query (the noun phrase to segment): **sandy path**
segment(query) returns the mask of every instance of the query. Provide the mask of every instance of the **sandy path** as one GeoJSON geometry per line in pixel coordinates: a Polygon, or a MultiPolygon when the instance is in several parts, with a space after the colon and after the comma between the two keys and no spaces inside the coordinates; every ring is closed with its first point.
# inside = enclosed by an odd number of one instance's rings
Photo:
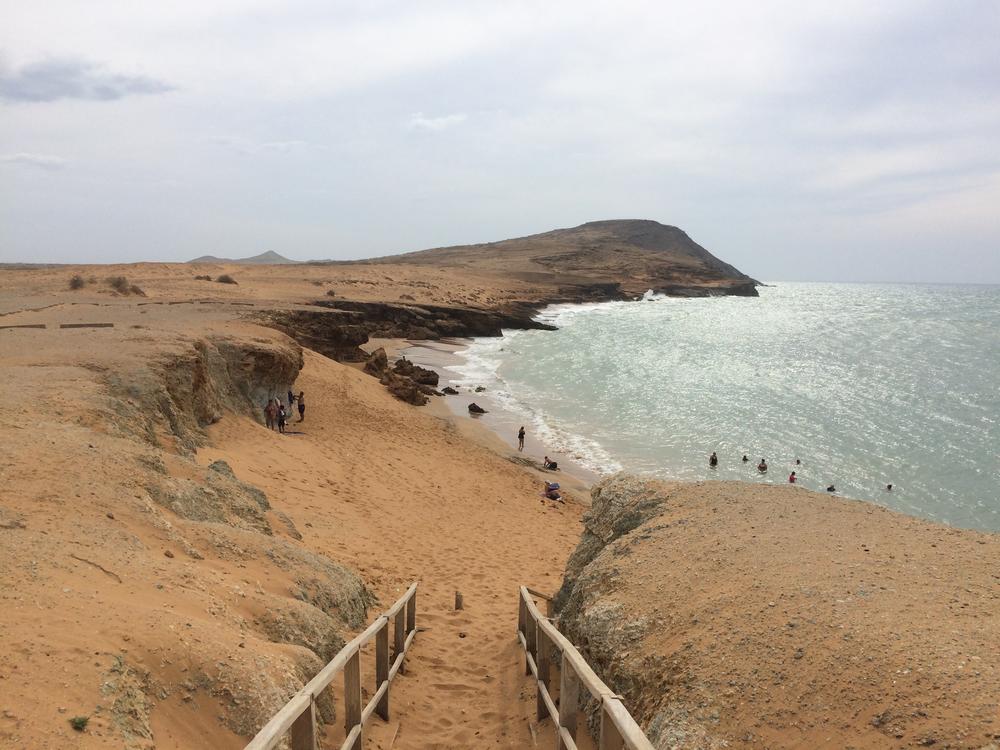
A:
{"type": "MultiPolygon", "coordinates": [[[[288,514],[304,536],[303,543],[359,570],[387,607],[412,580],[419,580],[418,626],[428,629],[418,635],[406,675],[393,684],[391,722],[371,721],[367,747],[450,748],[482,744],[489,747],[532,747],[529,721],[534,723],[534,688],[523,675],[516,638],[516,588],[522,582],[542,590],[556,590],[566,558],[580,537],[579,506],[542,503],[533,477],[494,453],[463,439],[452,423],[394,400],[370,377],[307,351],[306,366],[295,387],[307,393],[307,421],[284,438],[246,420],[227,419],[212,429],[213,447],[202,450],[198,460],[229,460],[238,476],[266,490],[274,507],[288,514]],[[453,611],[455,590],[463,592],[465,610],[453,611]]],[[[362,664],[366,681],[373,667],[369,660],[362,664]]],[[[538,742],[548,742],[546,731],[539,730],[538,742]]],[[[330,741],[343,731],[331,728],[330,741]]]]}

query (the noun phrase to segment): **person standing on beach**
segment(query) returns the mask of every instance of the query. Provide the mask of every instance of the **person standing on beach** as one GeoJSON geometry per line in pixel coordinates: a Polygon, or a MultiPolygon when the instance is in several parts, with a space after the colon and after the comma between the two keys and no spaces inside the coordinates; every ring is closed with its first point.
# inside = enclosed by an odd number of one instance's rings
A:
{"type": "Polygon", "coordinates": [[[294,393],[289,389],[287,393],[289,415],[294,404],[295,398],[294,393]]]}
{"type": "Polygon", "coordinates": [[[716,452],[713,451],[709,459],[709,464],[711,468],[716,468],[718,464],[718,458],[716,452]]]}
{"type": "Polygon", "coordinates": [[[273,398],[269,398],[267,405],[264,410],[265,416],[265,424],[267,428],[274,431],[276,424],[277,409],[273,398]]]}
{"type": "Polygon", "coordinates": [[[304,392],[300,391],[297,398],[298,404],[298,410],[300,417],[299,422],[304,421],[305,406],[304,397],[304,392]]]}
{"type": "Polygon", "coordinates": [[[790,475],[789,474],[788,482],[792,484],[795,484],[797,480],[796,473],[795,471],[792,471],[790,475]]]}
{"type": "Polygon", "coordinates": [[[282,405],[279,400],[278,414],[277,418],[278,426],[278,431],[283,434],[285,433],[286,421],[287,416],[284,405],[282,405]]]}
{"type": "Polygon", "coordinates": [[[517,434],[518,442],[518,450],[522,452],[524,448],[525,430],[524,426],[522,425],[519,430],[517,434]]]}

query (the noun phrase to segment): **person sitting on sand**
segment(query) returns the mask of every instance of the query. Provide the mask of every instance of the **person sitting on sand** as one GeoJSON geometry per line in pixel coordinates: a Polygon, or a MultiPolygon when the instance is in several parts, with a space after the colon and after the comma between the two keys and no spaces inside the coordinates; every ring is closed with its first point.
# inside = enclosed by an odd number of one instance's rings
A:
{"type": "Polygon", "coordinates": [[[768,469],[767,462],[766,464],[766,459],[762,457],[759,464],[758,464],[757,468],[760,473],[766,473],[768,469]]]}
{"type": "Polygon", "coordinates": [[[562,499],[559,491],[560,487],[559,483],[551,483],[547,481],[543,481],[544,490],[542,495],[548,499],[556,501],[561,501],[562,499]]]}
{"type": "Polygon", "coordinates": [[[523,452],[524,445],[525,433],[525,429],[523,425],[519,429],[517,434],[518,442],[518,450],[523,452]]]}
{"type": "Polygon", "coordinates": [[[709,458],[709,465],[713,468],[717,467],[718,463],[718,458],[716,452],[713,451],[709,458]]]}
{"type": "Polygon", "coordinates": [[[796,483],[797,479],[795,471],[792,471],[789,476],[788,481],[788,482],[792,484],[796,483]]]}
{"type": "Polygon", "coordinates": [[[285,433],[286,422],[287,416],[284,405],[279,401],[278,410],[277,420],[278,424],[278,429],[279,433],[285,433]]]}
{"type": "Polygon", "coordinates": [[[304,397],[304,392],[300,391],[297,398],[298,404],[298,411],[300,416],[299,421],[300,422],[304,421],[305,406],[304,397]]]}
{"type": "Polygon", "coordinates": [[[551,470],[557,470],[557,462],[550,460],[548,456],[546,455],[543,460],[543,468],[551,470]]]}
{"type": "Polygon", "coordinates": [[[742,458],[742,462],[745,463],[749,462],[748,456],[745,453],[742,458]]]}
{"type": "Polygon", "coordinates": [[[264,410],[265,416],[265,424],[267,429],[273,430],[276,426],[277,409],[273,398],[269,398],[266,406],[264,410]]]}

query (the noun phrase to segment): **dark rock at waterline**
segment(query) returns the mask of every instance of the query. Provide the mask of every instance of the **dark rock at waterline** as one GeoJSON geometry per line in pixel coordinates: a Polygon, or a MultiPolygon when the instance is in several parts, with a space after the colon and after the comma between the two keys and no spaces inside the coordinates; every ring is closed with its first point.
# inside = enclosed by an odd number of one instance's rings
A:
{"type": "Polygon", "coordinates": [[[469,412],[475,414],[484,414],[488,412],[474,402],[469,404],[468,409],[469,412]]]}
{"type": "Polygon", "coordinates": [[[477,386],[474,391],[478,393],[486,391],[486,388],[483,386],[477,386]]]}
{"type": "Polygon", "coordinates": [[[446,386],[446,387],[441,390],[444,395],[458,395],[459,391],[450,386],[446,386]]]}

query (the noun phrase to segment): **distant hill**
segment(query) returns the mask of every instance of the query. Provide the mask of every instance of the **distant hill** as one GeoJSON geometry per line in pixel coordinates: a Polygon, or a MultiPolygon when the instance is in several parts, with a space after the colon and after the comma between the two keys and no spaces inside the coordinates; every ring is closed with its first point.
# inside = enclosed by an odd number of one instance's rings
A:
{"type": "Polygon", "coordinates": [[[481,244],[438,248],[376,259],[371,262],[413,264],[461,268],[496,273],[532,281],[562,277],[569,283],[617,281],[624,292],[641,293],[649,288],[658,291],[681,291],[681,287],[739,287],[742,293],[755,294],[756,281],[731,265],[720,260],[694,241],[681,229],[650,220],[605,220],[586,223],[574,228],[560,229],[525,237],[481,244]]]}
{"type": "Polygon", "coordinates": [[[292,264],[300,262],[288,259],[272,251],[267,251],[258,255],[240,259],[232,259],[224,258],[208,255],[202,256],[189,261],[188,263],[223,263],[254,265],[277,264],[292,264]]]}

